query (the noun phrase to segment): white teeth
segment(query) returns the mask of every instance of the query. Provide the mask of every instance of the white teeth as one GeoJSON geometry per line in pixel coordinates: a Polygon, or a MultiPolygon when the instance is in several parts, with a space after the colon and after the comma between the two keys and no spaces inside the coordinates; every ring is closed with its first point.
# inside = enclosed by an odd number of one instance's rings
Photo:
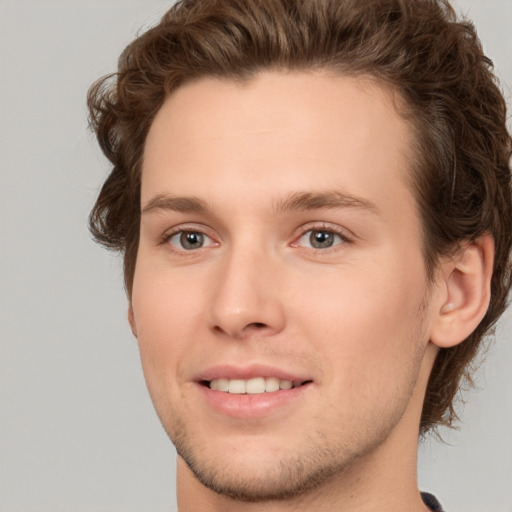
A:
{"type": "Polygon", "coordinates": [[[229,381],[229,393],[236,394],[244,394],[246,391],[246,381],[242,380],[238,380],[234,379],[229,381]]]}
{"type": "Polygon", "coordinates": [[[265,392],[266,388],[265,379],[261,377],[250,379],[246,382],[246,393],[251,394],[259,394],[265,392]]]}
{"type": "Polygon", "coordinates": [[[279,389],[279,379],[275,377],[271,377],[264,380],[266,381],[265,386],[265,391],[267,392],[271,392],[278,391],[279,389]]]}
{"type": "Polygon", "coordinates": [[[280,384],[280,389],[282,389],[286,390],[291,389],[293,385],[292,381],[284,380],[280,380],[279,386],[280,384]]]}
{"type": "Polygon", "coordinates": [[[228,392],[229,390],[229,381],[228,379],[224,379],[220,378],[222,379],[216,379],[211,383],[216,382],[217,390],[225,392],[228,392]]]}
{"type": "Polygon", "coordinates": [[[210,389],[224,392],[228,392],[232,394],[260,394],[266,392],[274,392],[280,390],[288,390],[294,387],[300,386],[303,382],[299,381],[281,380],[275,377],[270,377],[266,378],[260,377],[256,377],[248,380],[236,379],[231,380],[222,378],[218,379],[213,379],[209,384],[210,389]]]}

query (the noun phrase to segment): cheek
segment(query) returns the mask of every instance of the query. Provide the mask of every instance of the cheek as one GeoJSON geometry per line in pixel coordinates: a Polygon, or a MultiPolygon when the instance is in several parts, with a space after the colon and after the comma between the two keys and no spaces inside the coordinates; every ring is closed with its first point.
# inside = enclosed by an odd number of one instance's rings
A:
{"type": "Polygon", "coordinates": [[[202,295],[200,290],[195,290],[190,284],[190,280],[186,283],[180,284],[180,280],[166,278],[165,273],[156,273],[142,268],[136,271],[132,296],[132,302],[137,330],[137,337],[142,365],[149,388],[152,381],[158,381],[167,382],[171,376],[179,376],[179,361],[183,354],[190,349],[190,340],[198,338],[193,333],[199,329],[201,315],[201,307],[199,303],[202,295]]]}
{"type": "Polygon", "coordinates": [[[302,299],[299,331],[306,332],[309,340],[316,345],[316,349],[330,369],[331,379],[346,379],[354,382],[354,376],[367,377],[367,381],[381,382],[393,376],[405,364],[416,364],[422,343],[425,345],[422,307],[425,293],[424,271],[421,258],[414,264],[410,262],[401,265],[398,259],[389,257],[387,265],[380,261],[372,265],[365,265],[363,269],[352,268],[333,273],[325,279],[317,279],[314,287],[309,287],[311,291],[302,299]]]}

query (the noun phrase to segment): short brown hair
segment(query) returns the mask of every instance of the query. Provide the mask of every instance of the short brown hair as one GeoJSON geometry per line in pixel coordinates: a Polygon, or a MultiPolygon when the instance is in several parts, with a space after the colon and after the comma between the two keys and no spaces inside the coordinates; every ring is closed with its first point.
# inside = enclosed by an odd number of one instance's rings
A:
{"type": "Polygon", "coordinates": [[[175,4],[156,25],[132,42],[120,56],[118,72],[103,78],[91,87],[88,97],[90,121],[103,151],[114,166],[102,189],[90,217],[90,228],[97,242],[124,254],[125,284],[130,297],[139,241],[141,164],[146,135],[155,116],[167,96],[183,83],[209,76],[245,81],[264,69],[327,69],[346,75],[370,75],[391,87],[400,96],[401,113],[411,122],[415,135],[412,187],[420,208],[424,238],[424,255],[427,274],[432,278],[437,262],[464,241],[471,241],[487,233],[493,236],[496,249],[490,305],[483,321],[463,343],[439,352],[428,385],[421,422],[422,433],[440,423],[449,424],[456,418],[453,402],[462,380],[470,377],[470,365],[484,336],[488,334],[505,308],[511,281],[511,249],[512,213],[510,160],[512,145],[506,126],[506,106],[493,73],[491,61],[485,56],[472,23],[458,19],[446,0],[182,0],[175,4]]]}

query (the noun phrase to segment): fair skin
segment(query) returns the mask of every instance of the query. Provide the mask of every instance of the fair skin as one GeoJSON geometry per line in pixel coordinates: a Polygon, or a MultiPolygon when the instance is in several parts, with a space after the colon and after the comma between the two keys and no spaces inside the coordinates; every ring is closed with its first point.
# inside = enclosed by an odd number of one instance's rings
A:
{"type": "Polygon", "coordinates": [[[429,291],[422,253],[422,238],[416,203],[405,179],[409,170],[411,129],[396,113],[390,93],[375,82],[317,72],[264,72],[245,84],[205,78],[181,87],[168,98],[154,120],[145,146],[141,194],[142,210],[140,240],[129,314],[130,325],[138,340],[146,382],[159,417],[178,452],[178,505],[180,511],[293,511],[312,510],[425,512],[416,483],[416,456],[420,415],[427,382],[439,346],[450,346],[465,339],[485,312],[493,243],[486,237],[461,249],[456,257],[443,262],[429,291]]]}

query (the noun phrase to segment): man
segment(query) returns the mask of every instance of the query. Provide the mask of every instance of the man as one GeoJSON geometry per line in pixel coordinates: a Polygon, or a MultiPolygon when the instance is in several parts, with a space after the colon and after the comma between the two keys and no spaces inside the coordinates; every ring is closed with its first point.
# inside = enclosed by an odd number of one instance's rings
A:
{"type": "Polygon", "coordinates": [[[435,497],[419,493],[415,476],[418,435],[454,419],[453,398],[482,339],[503,312],[509,290],[512,219],[509,160],[512,146],[506,127],[506,106],[471,25],[457,20],[447,2],[430,0],[185,0],[173,6],[158,25],[136,39],[121,56],[118,74],[95,83],[88,96],[92,123],[102,148],[114,166],[91,215],[92,232],[100,243],[123,252],[131,328],[138,341],[145,378],[158,415],[178,453],[178,510],[409,511],[442,510],[435,497]]]}

